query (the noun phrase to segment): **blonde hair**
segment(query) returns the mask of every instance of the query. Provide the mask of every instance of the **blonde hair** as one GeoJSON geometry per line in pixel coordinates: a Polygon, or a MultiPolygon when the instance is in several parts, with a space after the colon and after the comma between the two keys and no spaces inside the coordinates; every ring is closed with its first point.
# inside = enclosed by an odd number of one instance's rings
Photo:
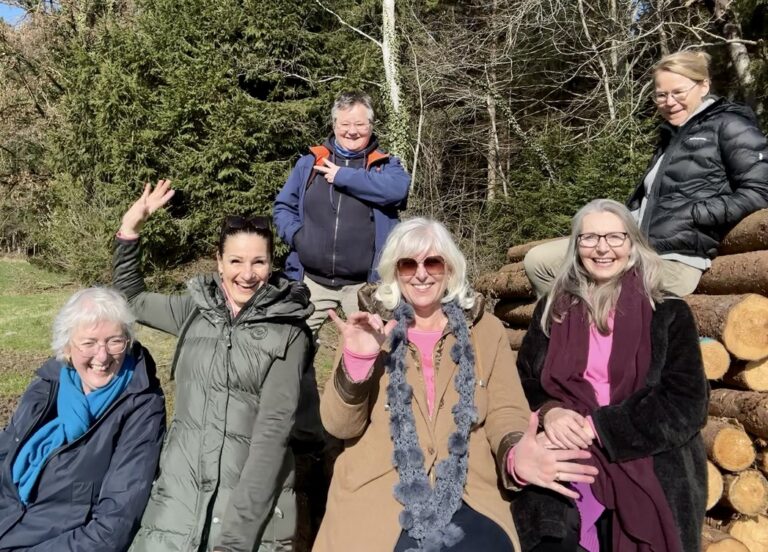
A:
{"type": "Polygon", "coordinates": [[[690,50],[688,51],[682,51],[667,55],[655,64],[653,68],[653,75],[655,76],[661,71],[666,71],[678,74],[697,82],[708,80],[710,77],[709,67],[711,56],[705,52],[698,50],[690,50]]]}
{"type": "Polygon", "coordinates": [[[417,217],[398,223],[389,235],[383,248],[377,270],[381,280],[374,296],[388,309],[393,310],[400,301],[402,294],[398,282],[396,265],[398,260],[405,257],[416,257],[431,250],[445,260],[447,270],[446,292],[440,302],[447,303],[455,298],[462,309],[472,308],[474,301],[474,295],[467,280],[466,261],[447,229],[439,222],[421,217],[417,217]]]}
{"type": "Polygon", "coordinates": [[[661,284],[661,259],[648,243],[628,209],[622,204],[610,199],[596,199],[581,208],[574,217],[565,262],[558,275],[547,299],[542,317],[542,329],[548,336],[552,322],[560,323],[571,306],[580,302],[585,305],[591,322],[605,335],[609,333],[608,321],[611,310],[615,308],[621,291],[621,277],[630,270],[637,269],[641,277],[645,293],[653,308],[654,302],[660,302],[664,299],[661,284]],[[589,214],[606,212],[616,215],[623,223],[630,245],[629,260],[624,270],[605,283],[597,284],[583,265],[578,252],[578,236],[581,232],[584,218],[589,214]]]}

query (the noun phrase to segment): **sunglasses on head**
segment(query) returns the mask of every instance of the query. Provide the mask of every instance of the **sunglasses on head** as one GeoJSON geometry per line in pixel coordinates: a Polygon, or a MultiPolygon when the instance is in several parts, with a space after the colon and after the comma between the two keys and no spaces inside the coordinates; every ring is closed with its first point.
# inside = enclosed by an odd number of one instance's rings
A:
{"type": "Polygon", "coordinates": [[[269,217],[265,216],[258,216],[246,217],[235,215],[229,215],[224,218],[223,228],[226,230],[239,230],[243,229],[266,230],[271,230],[271,221],[269,217]]]}
{"type": "Polygon", "coordinates": [[[397,261],[397,270],[400,276],[407,277],[415,275],[420,265],[424,267],[425,271],[430,275],[441,275],[445,273],[445,260],[440,256],[429,256],[420,262],[412,258],[402,258],[397,261]]]}

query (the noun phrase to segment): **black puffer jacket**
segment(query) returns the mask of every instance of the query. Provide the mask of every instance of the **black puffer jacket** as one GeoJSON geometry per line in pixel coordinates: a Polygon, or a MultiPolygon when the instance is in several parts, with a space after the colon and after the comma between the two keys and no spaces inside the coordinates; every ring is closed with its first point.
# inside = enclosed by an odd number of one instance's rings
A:
{"type": "MultiPolygon", "coordinates": [[[[660,155],[665,154],[652,186],[641,228],[648,236],[653,247],[661,254],[671,253],[714,258],[721,239],[735,224],[751,213],[768,206],[768,146],[765,135],[759,130],[754,114],[750,108],[720,98],[680,128],[665,123],[661,125],[659,145],[646,173],[656,164],[660,155]]],[[[644,175],[627,204],[630,210],[639,209],[645,192],[644,175]]]]}

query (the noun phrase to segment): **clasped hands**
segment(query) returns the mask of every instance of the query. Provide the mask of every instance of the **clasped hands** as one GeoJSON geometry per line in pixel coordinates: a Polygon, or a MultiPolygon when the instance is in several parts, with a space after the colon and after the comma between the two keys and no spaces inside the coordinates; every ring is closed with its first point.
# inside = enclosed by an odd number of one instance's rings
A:
{"type": "Polygon", "coordinates": [[[587,449],[596,437],[592,428],[586,418],[571,410],[557,407],[548,411],[544,420],[544,432],[538,432],[538,416],[532,412],[528,427],[515,448],[514,470],[517,477],[529,483],[550,489],[570,498],[577,499],[578,493],[562,483],[578,482],[591,484],[598,472],[596,467],[583,463],[592,456],[587,449]]]}

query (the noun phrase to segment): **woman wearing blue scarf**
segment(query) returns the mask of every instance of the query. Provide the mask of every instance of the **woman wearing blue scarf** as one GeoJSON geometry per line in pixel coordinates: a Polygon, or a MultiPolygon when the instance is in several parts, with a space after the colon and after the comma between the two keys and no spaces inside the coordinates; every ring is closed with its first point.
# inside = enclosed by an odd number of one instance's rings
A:
{"type": "Polygon", "coordinates": [[[134,319],[124,297],[116,291],[105,288],[89,288],[75,293],[57,315],[53,327],[52,347],[55,355],[38,370],[37,377],[26,390],[9,424],[0,435],[0,550],[29,551],[125,551],[130,544],[147,501],[156,469],[165,426],[164,398],[155,374],[155,364],[147,350],[133,340],[131,327],[134,319]]]}

